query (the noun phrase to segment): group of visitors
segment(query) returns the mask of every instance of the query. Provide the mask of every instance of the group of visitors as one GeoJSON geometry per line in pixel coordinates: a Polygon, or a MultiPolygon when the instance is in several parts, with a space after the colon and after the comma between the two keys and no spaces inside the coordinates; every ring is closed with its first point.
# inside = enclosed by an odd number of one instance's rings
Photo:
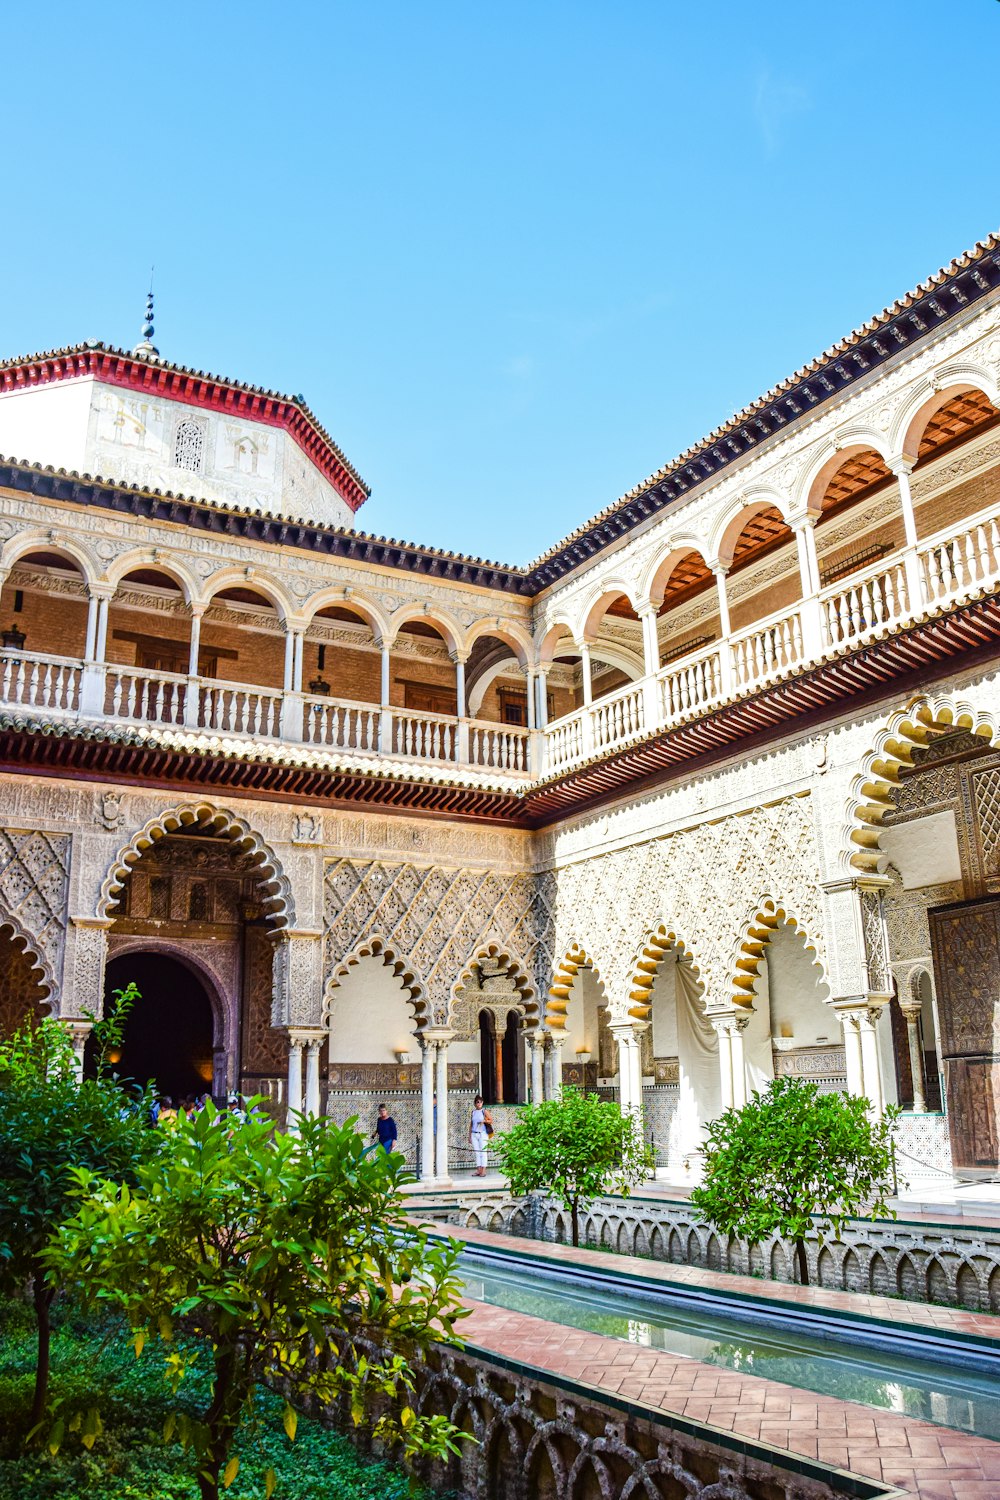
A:
{"type": "Polygon", "coordinates": [[[150,1111],[152,1125],[157,1126],[165,1126],[171,1124],[180,1116],[190,1117],[200,1112],[210,1097],[207,1093],[185,1096],[176,1103],[171,1095],[154,1097],[150,1111]]]}
{"type": "MultiPolygon", "coordinates": [[[[469,1142],[474,1154],[475,1164],[475,1175],[482,1177],[486,1175],[488,1142],[494,1131],[493,1121],[489,1111],[485,1109],[482,1095],[477,1095],[474,1100],[469,1129],[469,1142]]],[[[371,1139],[377,1139],[380,1147],[387,1155],[395,1151],[398,1138],[398,1129],[386,1103],[378,1105],[378,1115],[371,1139]]],[[[433,1125],[435,1136],[437,1128],[437,1097],[435,1093],[433,1104],[433,1125]]]]}

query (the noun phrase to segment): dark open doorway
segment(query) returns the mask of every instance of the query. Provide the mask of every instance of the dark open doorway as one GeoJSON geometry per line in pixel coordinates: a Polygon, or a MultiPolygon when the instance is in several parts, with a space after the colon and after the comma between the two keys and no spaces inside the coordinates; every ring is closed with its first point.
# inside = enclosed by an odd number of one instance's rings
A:
{"type": "Polygon", "coordinates": [[[214,1026],[211,1004],[203,984],[193,971],[178,960],[162,953],[140,952],[116,957],[107,966],[105,998],[134,981],[141,996],[127,1021],[123,1049],[113,1065],[118,1075],[144,1083],[155,1079],[160,1096],[169,1095],[175,1100],[212,1091],[214,1026]]]}

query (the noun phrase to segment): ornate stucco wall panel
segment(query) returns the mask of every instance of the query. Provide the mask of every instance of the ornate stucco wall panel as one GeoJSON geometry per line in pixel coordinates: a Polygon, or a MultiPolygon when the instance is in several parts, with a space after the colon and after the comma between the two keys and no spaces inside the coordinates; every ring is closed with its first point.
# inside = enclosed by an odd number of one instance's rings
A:
{"type": "Polygon", "coordinates": [[[71,846],[71,834],[6,827],[0,830],[0,911],[14,919],[15,931],[27,940],[33,953],[40,962],[40,980],[47,988],[51,1002],[56,1005],[61,985],[66,932],[71,846]]]}
{"type": "Polygon", "coordinates": [[[528,874],[464,869],[451,870],[377,861],[365,863],[342,859],[328,862],[325,880],[326,971],[328,989],[337,987],[337,970],[354,952],[377,937],[381,950],[406,963],[413,975],[423,1018],[434,1024],[447,1024],[454,982],[477,954],[493,944],[508,954],[529,974],[542,970],[547,986],[551,957],[545,940],[547,921],[544,899],[528,874]]]}
{"type": "Polygon", "coordinates": [[[823,962],[824,949],[819,867],[812,813],[807,797],[790,797],[775,805],[763,807],[570,865],[557,872],[552,949],[560,957],[575,945],[582,947],[600,971],[613,1014],[624,1016],[636,962],[648,936],[661,925],[676,933],[696,964],[709,1002],[724,1003],[743,936],[738,920],[750,897],[759,902],[770,896],[781,904],[816,945],[818,961],[823,962]]]}

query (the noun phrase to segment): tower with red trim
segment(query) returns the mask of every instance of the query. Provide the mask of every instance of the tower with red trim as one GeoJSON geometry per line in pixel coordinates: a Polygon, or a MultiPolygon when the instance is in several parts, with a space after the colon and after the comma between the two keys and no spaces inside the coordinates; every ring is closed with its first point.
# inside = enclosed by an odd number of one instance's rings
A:
{"type": "Polygon", "coordinates": [[[167,362],[153,346],[152,301],[150,297],[142,339],[130,353],[95,341],[45,353],[18,357],[0,364],[0,454],[96,477],[294,519],[349,527],[370,490],[300,396],[287,396],[167,362]]]}

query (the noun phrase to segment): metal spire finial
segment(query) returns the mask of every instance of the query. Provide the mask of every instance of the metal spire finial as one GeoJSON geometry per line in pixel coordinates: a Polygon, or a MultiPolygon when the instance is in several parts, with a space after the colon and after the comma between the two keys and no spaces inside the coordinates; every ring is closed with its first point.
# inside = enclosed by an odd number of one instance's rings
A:
{"type": "Polygon", "coordinates": [[[150,288],[147,294],[145,316],[142,328],[142,339],[134,348],[132,352],[137,356],[159,358],[159,352],[153,343],[154,331],[153,314],[154,302],[152,286],[153,282],[153,268],[151,268],[150,288]]]}

